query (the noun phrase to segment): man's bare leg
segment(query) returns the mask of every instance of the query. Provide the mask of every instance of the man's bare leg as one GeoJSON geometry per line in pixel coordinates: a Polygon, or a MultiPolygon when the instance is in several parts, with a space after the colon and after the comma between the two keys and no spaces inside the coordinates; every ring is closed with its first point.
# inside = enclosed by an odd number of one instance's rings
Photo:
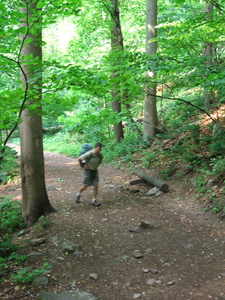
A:
{"type": "Polygon", "coordinates": [[[87,189],[87,186],[82,186],[79,191],[80,192],[76,193],[75,202],[77,203],[81,203],[80,199],[81,195],[82,192],[87,189]]]}
{"type": "Polygon", "coordinates": [[[95,206],[101,206],[101,204],[97,202],[96,198],[97,200],[98,190],[98,184],[97,186],[93,186],[93,194],[92,205],[95,206]]]}

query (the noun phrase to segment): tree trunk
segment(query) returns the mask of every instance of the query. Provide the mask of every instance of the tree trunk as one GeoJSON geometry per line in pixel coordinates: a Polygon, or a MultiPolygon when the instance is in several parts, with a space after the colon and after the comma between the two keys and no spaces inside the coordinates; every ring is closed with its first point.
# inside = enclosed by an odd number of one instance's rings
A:
{"type": "MultiPolygon", "coordinates": [[[[207,42],[206,41],[203,53],[203,57],[204,56],[206,60],[205,62],[205,66],[207,70],[208,73],[211,66],[212,67],[213,64],[212,55],[213,57],[212,44],[213,43],[207,42]]],[[[214,92],[208,87],[204,89],[204,94],[205,108],[209,108],[214,102],[214,92]]],[[[205,15],[206,13],[206,18],[208,19],[212,18],[213,6],[213,4],[207,1],[204,10],[205,15]]]]}
{"type": "Polygon", "coordinates": [[[22,187],[23,209],[23,216],[26,224],[29,226],[33,225],[40,217],[54,211],[54,210],[49,201],[45,184],[44,161],[43,151],[42,130],[42,124],[40,100],[41,100],[41,62],[42,58],[41,35],[41,27],[38,34],[32,34],[31,30],[32,26],[36,27],[34,23],[30,24],[29,22],[32,16],[32,11],[37,12],[36,8],[37,2],[28,1],[22,3],[21,12],[25,16],[21,23],[21,27],[26,28],[27,34],[21,36],[21,57],[22,61],[21,68],[21,75],[22,87],[24,90],[24,100],[26,103],[26,109],[24,109],[21,115],[20,135],[21,149],[21,177],[22,187]],[[24,43],[27,38],[33,39],[30,43],[24,43]],[[25,56],[29,55],[29,61],[25,56]],[[35,59],[35,66],[32,61],[35,59]]]}
{"type": "MultiPolygon", "coordinates": [[[[156,105],[156,84],[154,84],[152,79],[155,75],[153,71],[149,70],[146,74],[146,76],[149,82],[146,86],[146,92],[144,104],[144,140],[147,140],[155,135],[158,122],[157,112],[156,105]]],[[[156,28],[157,22],[157,0],[146,0],[146,53],[148,57],[156,54],[157,50],[157,42],[151,40],[157,38],[157,32],[156,28]]],[[[150,59],[149,61],[148,63],[150,63],[150,59]]]]}
{"type": "MultiPolygon", "coordinates": [[[[115,143],[118,143],[124,138],[123,129],[122,121],[119,121],[118,123],[113,126],[114,134],[114,139],[115,143]]],[[[112,110],[117,114],[121,112],[121,104],[119,100],[114,100],[111,104],[112,110]]],[[[116,94],[118,93],[114,92],[111,94],[115,97],[117,96],[116,94]]]]}
{"type": "MultiPolygon", "coordinates": [[[[112,52],[117,53],[121,52],[124,48],[123,43],[123,38],[121,28],[119,10],[119,4],[118,0],[111,0],[111,5],[112,9],[111,10],[112,20],[111,41],[111,46],[112,52]]],[[[114,69],[112,74],[112,78],[114,81],[114,85],[113,90],[111,94],[112,94],[113,101],[111,105],[113,112],[117,113],[118,115],[121,111],[121,99],[120,95],[119,82],[116,83],[117,78],[119,77],[119,63],[118,65],[118,69],[116,66],[114,69]]],[[[117,143],[121,141],[124,137],[122,122],[123,121],[119,121],[118,123],[114,125],[114,141],[117,143]]]]}
{"type": "Polygon", "coordinates": [[[150,138],[148,137],[153,137],[155,136],[158,123],[157,113],[156,104],[156,87],[153,87],[146,92],[144,104],[144,140],[148,140],[150,138]]]}

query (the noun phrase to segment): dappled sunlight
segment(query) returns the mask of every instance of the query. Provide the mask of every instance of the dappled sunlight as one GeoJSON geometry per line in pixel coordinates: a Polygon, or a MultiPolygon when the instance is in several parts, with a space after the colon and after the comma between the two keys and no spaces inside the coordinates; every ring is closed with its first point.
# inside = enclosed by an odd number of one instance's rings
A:
{"type": "MultiPolygon", "coordinates": [[[[222,104],[219,108],[214,110],[210,112],[210,116],[216,121],[220,122],[223,125],[225,122],[225,104],[222,104]]],[[[205,127],[213,122],[211,118],[209,116],[205,115],[202,119],[201,122],[201,126],[204,127],[205,127]]]]}

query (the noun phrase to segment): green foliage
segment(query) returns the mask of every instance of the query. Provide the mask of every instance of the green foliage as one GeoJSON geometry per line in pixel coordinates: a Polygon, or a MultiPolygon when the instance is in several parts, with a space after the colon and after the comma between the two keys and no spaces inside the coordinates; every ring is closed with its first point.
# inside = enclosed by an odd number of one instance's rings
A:
{"type": "Polygon", "coordinates": [[[222,211],[224,211],[225,213],[225,203],[217,203],[213,206],[213,210],[212,208],[213,212],[218,213],[222,211]]]}
{"type": "Polygon", "coordinates": [[[216,213],[223,211],[225,212],[225,200],[224,202],[225,186],[224,187],[225,180],[224,173],[225,169],[225,165],[224,156],[221,155],[214,158],[211,158],[204,162],[196,168],[197,176],[192,180],[199,194],[199,197],[204,197],[209,204],[206,206],[205,210],[210,210],[216,213]],[[213,184],[209,184],[211,178],[215,183],[213,184]]]}
{"type": "MultiPolygon", "coordinates": [[[[11,235],[15,229],[20,229],[24,227],[24,224],[22,216],[22,207],[21,202],[15,201],[10,201],[10,199],[6,198],[2,197],[4,198],[0,198],[0,225],[0,229],[3,234],[11,235]]],[[[3,238],[4,240],[4,235],[3,238]]]]}
{"type": "Polygon", "coordinates": [[[149,167],[156,161],[156,157],[155,153],[153,153],[150,151],[141,151],[141,156],[140,154],[141,158],[140,157],[139,161],[141,164],[141,166],[145,167],[149,167]]]}
{"type": "Polygon", "coordinates": [[[0,169],[1,170],[0,177],[0,181],[1,183],[5,183],[11,180],[16,176],[18,175],[18,168],[19,166],[16,158],[16,154],[17,152],[11,148],[7,146],[1,146],[0,144],[0,158],[1,162],[0,169]]]}
{"type": "Polygon", "coordinates": [[[104,162],[109,162],[117,164],[119,162],[118,161],[126,163],[130,163],[132,167],[133,155],[134,154],[136,150],[137,151],[146,146],[146,142],[141,138],[139,138],[134,134],[133,134],[121,141],[120,143],[116,144],[113,142],[109,142],[105,144],[103,149],[104,157],[104,162]]]}
{"type": "MultiPolygon", "coordinates": [[[[17,250],[17,245],[13,243],[12,242],[12,235],[14,231],[20,229],[24,227],[24,225],[21,212],[21,203],[16,201],[10,201],[10,199],[6,198],[0,198],[0,255],[2,258],[6,257],[6,261],[10,255],[10,259],[11,259],[15,258],[12,253],[17,250]]],[[[3,265],[5,260],[4,259],[2,260],[3,265]]]]}
{"type": "Polygon", "coordinates": [[[211,143],[209,146],[210,151],[218,155],[225,154],[225,131],[223,130],[219,132],[218,132],[215,137],[212,138],[211,143]]]}
{"type": "Polygon", "coordinates": [[[220,192],[216,191],[216,188],[213,189],[215,190],[212,190],[205,192],[204,196],[207,196],[209,204],[205,206],[205,211],[209,211],[210,210],[215,213],[219,213],[221,212],[225,213],[225,203],[224,198],[225,190],[224,188],[220,189],[220,192]]]}
{"type": "Polygon", "coordinates": [[[194,143],[197,144],[200,142],[200,125],[196,123],[192,124],[191,124],[186,128],[189,130],[190,134],[190,138],[193,139],[194,143]]]}
{"type": "MultiPolygon", "coordinates": [[[[16,230],[24,228],[24,224],[21,213],[21,203],[16,201],[11,201],[6,198],[0,198],[0,209],[1,213],[0,218],[0,276],[2,281],[11,271],[12,265],[16,265],[16,272],[12,273],[10,279],[14,284],[29,284],[36,278],[47,271],[50,267],[48,263],[46,263],[38,269],[28,268],[30,267],[24,268],[23,265],[27,257],[26,255],[22,255],[17,252],[19,246],[12,242],[12,236],[15,231],[16,230]]],[[[34,227],[34,232],[38,233],[43,231],[49,225],[49,221],[45,217],[41,217],[38,222],[34,227]]]]}
{"type": "Polygon", "coordinates": [[[44,263],[40,268],[36,269],[32,269],[28,267],[27,268],[23,268],[15,273],[11,275],[11,281],[16,284],[29,284],[33,282],[36,278],[47,271],[47,270],[52,267],[47,263],[44,263]]]}
{"type": "Polygon", "coordinates": [[[11,235],[4,235],[0,242],[0,254],[2,258],[2,262],[4,265],[5,261],[8,261],[8,257],[13,254],[16,250],[17,252],[18,246],[16,244],[12,243],[11,235]]]}
{"type": "Polygon", "coordinates": [[[96,104],[94,109],[94,101],[86,101],[86,104],[83,100],[83,103],[79,105],[75,113],[64,116],[59,117],[59,123],[63,124],[63,128],[65,132],[69,132],[73,135],[83,134],[87,140],[93,139],[91,140],[102,140],[100,141],[106,140],[108,135],[110,135],[109,128],[110,125],[114,124],[115,120],[114,116],[108,108],[103,109],[99,104],[99,108],[96,104]]]}
{"type": "Polygon", "coordinates": [[[82,142],[78,141],[78,139],[77,138],[73,136],[73,137],[68,133],[62,132],[60,132],[52,136],[46,135],[44,137],[44,149],[50,151],[59,153],[64,154],[68,156],[77,156],[79,153],[82,142]]]}
{"type": "MultiPolygon", "coordinates": [[[[39,99],[40,93],[34,83],[42,77],[42,99],[28,108],[36,112],[41,103],[44,127],[63,127],[59,133],[45,135],[44,142],[45,149],[65,154],[69,156],[78,156],[81,143],[101,141],[104,145],[103,150],[106,162],[116,161],[117,167],[125,163],[131,166],[136,159],[141,166],[148,167],[163,155],[173,160],[179,159],[190,166],[196,171],[203,167],[202,178],[224,172],[223,156],[225,152],[225,131],[218,132],[216,136],[201,135],[198,121],[200,109],[204,108],[204,89],[217,92],[216,107],[224,102],[225,88],[224,48],[225,42],[224,11],[220,6],[220,1],[211,18],[203,13],[205,2],[180,0],[166,1],[158,0],[158,53],[154,56],[148,57],[144,54],[145,28],[143,17],[145,3],[140,0],[120,1],[120,11],[125,49],[115,54],[111,50],[111,16],[109,3],[99,1],[56,0],[38,1],[38,6],[29,20],[30,27],[18,26],[23,15],[19,10],[21,1],[2,0],[0,6],[1,35],[0,52],[0,111],[1,115],[0,126],[2,142],[6,138],[8,133],[18,121],[21,110],[29,104],[23,100],[39,99]],[[138,133],[134,131],[136,125],[142,133],[142,124],[134,124],[131,120],[143,116],[144,87],[146,83],[145,70],[152,70],[157,74],[151,84],[157,84],[159,98],[157,102],[159,118],[167,134],[159,134],[155,140],[158,144],[157,154],[144,143],[138,133]],[[43,30],[43,62],[34,58],[32,55],[21,58],[21,42],[18,35],[31,33],[35,36],[43,30]],[[19,73],[22,60],[29,65],[33,72],[32,80],[27,81],[34,86],[27,95],[20,87],[19,73]],[[124,126],[125,140],[116,145],[112,142],[113,136],[113,126],[122,120],[124,126]],[[113,114],[111,108],[112,92],[117,87],[123,109],[120,114],[113,114]],[[206,43],[213,45],[212,67],[206,64],[207,58],[202,54],[206,43]],[[205,156],[199,154],[202,148],[217,157],[205,166],[204,162],[205,156]],[[163,151],[163,141],[167,138],[176,140],[167,151],[163,151]],[[111,77],[116,68],[117,76],[111,77]]],[[[1,180],[5,182],[15,174],[14,155],[7,147],[3,159],[1,180]]],[[[201,178],[198,183],[203,192],[205,187],[201,178]]],[[[167,178],[169,169],[165,168],[163,176],[167,178]]],[[[30,37],[23,42],[31,43],[30,37]]]]}
{"type": "Polygon", "coordinates": [[[13,261],[18,263],[22,263],[26,260],[27,256],[25,255],[20,255],[20,254],[16,252],[12,252],[14,253],[11,253],[9,257],[6,259],[9,261],[13,261]]]}
{"type": "MultiPolygon", "coordinates": [[[[125,49],[115,54],[110,51],[110,7],[108,3],[72,0],[68,1],[59,0],[54,2],[48,1],[38,1],[38,8],[33,13],[30,29],[35,36],[43,28],[43,86],[42,101],[45,126],[55,126],[62,122],[65,132],[73,131],[83,133],[86,140],[92,139],[106,141],[111,139],[112,134],[110,127],[120,120],[127,121],[128,117],[139,117],[142,113],[143,88],[146,79],[144,75],[145,69],[153,68],[157,75],[156,81],[158,85],[169,82],[170,88],[166,92],[168,96],[174,96],[183,91],[184,98],[193,103],[203,103],[202,88],[213,88],[218,90],[220,96],[219,101],[223,101],[224,81],[223,49],[224,45],[224,14],[215,10],[212,20],[202,14],[204,4],[197,1],[190,2],[184,1],[159,1],[158,28],[158,55],[149,58],[149,67],[146,63],[147,57],[143,54],[145,35],[143,16],[145,5],[142,1],[121,1],[120,10],[125,49]],[[122,100],[122,114],[117,116],[112,113],[109,104],[112,100],[111,91],[115,85],[119,85],[121,96],[126,95],[122,100]],[[215,48],[214,64],[212,68],[207,68],[202,52],[205,42],[212,42],[215,48]],[[118,74],[117,78],[112,78],[111,73],[116,65],[118,69],[118,74]],[[61,28],[66,29],[67,34],[62,36],[61,28]],[[130,105],[129,113],[125,105],[130,105]],[[41,16],[42,22],[37,22],[41,16]]],[[[3,0],[2,9],[0,16],[2,26],[0,30],[0,34],[3,38],[0,47],[2,67],[1,72],[0,94],[2,101],[2,120],[0,127],[10,129],[18,118],[18,110],[21,106],[24,96],[23,92],[19,87],[18,67],[21,62],[19,32],[27,33],[28,28],[22,28],[18,26],[21,15],[19,11],[20,2],[16,1],[12,4],[7,0],[3,0]],[[11,17],[6,20],[6,15],[11,17]]],[[[169,129],[178,128],[182,131],[181,123],[191,116],[195,112],[194,108],[174,101],[163,99],[162,104],[161,118],[169,129]]],[[[28,63],[38,68],[33,80],[40,79],[40,61],[36,61],[30,55],[28,63]]],[[[219,153],[219,147],[216,141],[212,146],[219,153]]]]}
{"type": "Polygon", "coordinates": [[[168,92],[165,93],[164,97],[158,104],[159,115],[160,115],[167,129],[172,131],[173,135],[177,133],[183,132],[183,133],[187,130],[191,131],[193,135],[196,128],[197,130],[196,135],[199,131],[198,116],[199,111],[196,107],[199,107],[201,110],[204,106],[203,98],[199,93],[201,92],[197,89],[193,89],[190,95],[190,90],[181,89],[178,93],[178,90],[176,93],[178,97],[173,100],[173,97],[167,99],[168,92]],[[182,99],[186,101],[187,102],[183,102],[182,99]],[[196,105],[195,107],[190,104],[196,105]],[[175,100],[180,99],[182,100],[175,100]]]}
{"type": "Polygon", "coordinates": [[[167,82],[174,82],[174,87],[191,88],[195,86],[208,87],[216,85],[216,89],[220,88],[223,89],[223,84],[224,76],[214,76],[214,68],[216,69],[215,74],[220,74],[222,65],[219,56],[215,56],[215,62],[213,66],[213,70],[209,68],[205,65],[205,58],[201,54],[205,42],[212,42],[217,48],[217,45],[220,53],[224,46],[224,28],[217,28],[224,18],[218,11],[214,10],[213,17],[209,19],[207,15],[202,13],[204,8],[202,3],[185,2],[176,7],[170,5],[164,6],[163,14],[161,11],[158,33],[158,37],[159,53],[162,58],[160,65],[160,73],[167,77],[167,82]],[[177,76],[173,77],[175,73],[177,76]]]}
{"type": "Polygon", "coordinates": [[[212,168],[211,173],[213,176],[217,176],[224,175],[225,173],[225,160],[224,156],[222,156],[220,155],[215,158],[211,158],[210,163],[211,164],[209,164],[211,168],[212,168]]]}
{"type": "MultiPolygon", "coordinates": [[[[18,117],[19,115],[19,111],[18,109],[20,105],[20,101],[23,95],[20,89],[12,86],[16,83],[11,82],[11,84],[9,84],[8,81],[5,85],[2,81],[2,86],[0,86],[0,111],[1,115],[0,124],[0,130],[1,138],[3,138],[6,132],[12,129],[19,121],[18,117]],[[4,86],[7,85],[9,86],[4,86]]],[[[13,74],[10,75],[11,78],[8,78],[8,80],[13,81],[13,74]]],[[[11,66],[12,69],[15,66],[11,66]]],[[[0,78],[1,80],[1,76],[0,74],[0,78]]],[[[3,63],[7,63],[7,60],[6,62],[3,63]]]]}
{"type": "MultiPolygon", "coordinates": [[[[8,248],[10,248],[10,251],[6,257],[5,256],[1,256],[0,259],[0,283],[6,277],[8,273],[10,273],[12,265],[13,264],[16,266],[23,264],[27,257],[25,255],[21,255],[16,252],[17,251],[17,249],[16,245],[12,245],[10,244],[9,243],[8,248]],[[12,252],[12,250],[15,251],[15,252],[12,252]]],[[[6,242],[5,243],[6,245],[6,242]]]]}

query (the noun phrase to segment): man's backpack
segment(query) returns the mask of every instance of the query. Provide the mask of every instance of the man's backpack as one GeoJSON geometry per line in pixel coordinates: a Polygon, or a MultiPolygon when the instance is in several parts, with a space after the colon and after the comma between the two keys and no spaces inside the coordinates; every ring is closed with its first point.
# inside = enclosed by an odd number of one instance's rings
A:
{"type": "Polygon", "coordinates": [[[85,143],[81,145],[80,153],[79,156],[80,156],[93,149],[93,148],[92,144],[88,143],[85,143]]]}
{"type": "MultiPolygon", "coordinates": [[[[93,148],[92,144],[88,143],[83,143],[85,144],[82,144],[79,156],[80,156],[93,149],[93,148]]],[[[84,167],[84,166],[87,162],[88,161],[84,160],[81,162],[81,166],[84,167]]]]}

